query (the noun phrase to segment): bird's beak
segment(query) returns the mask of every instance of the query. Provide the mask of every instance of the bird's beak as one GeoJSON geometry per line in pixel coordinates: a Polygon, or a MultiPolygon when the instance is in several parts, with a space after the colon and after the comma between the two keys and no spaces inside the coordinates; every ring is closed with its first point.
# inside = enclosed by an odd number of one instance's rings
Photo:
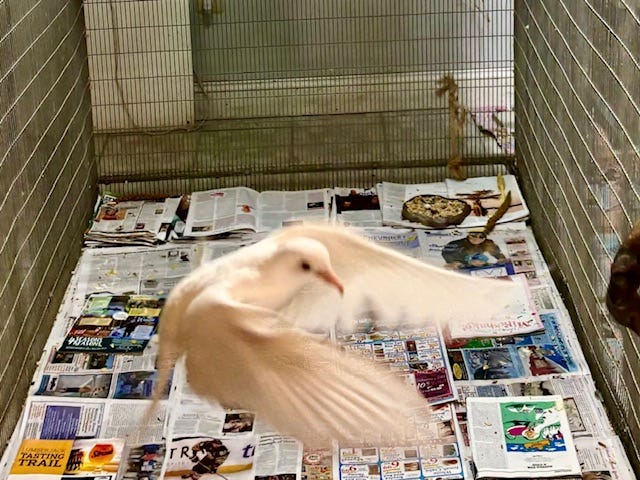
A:
{"type": "Polygon", "coordinates": [[[316,273],[322,280],[335,287],[340,293],[342,296],[344,293],[344,286],[338,278],[333,271],[327,270],[328,271],[323,271],[316,273]]]}

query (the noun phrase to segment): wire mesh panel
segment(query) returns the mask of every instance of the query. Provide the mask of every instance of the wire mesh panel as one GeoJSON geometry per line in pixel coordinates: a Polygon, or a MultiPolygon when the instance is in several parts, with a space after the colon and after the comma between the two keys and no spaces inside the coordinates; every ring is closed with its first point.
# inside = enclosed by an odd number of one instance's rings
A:
{"type": "Polygon", "coordinates": [[[640,363],[637,338],[617,325],[607,313],[604,299],[609,277],[609,267],[618,246],[640,214],[640,165],[638,153],[640,142],[640,35],[640,9],[637,2],[593,0],[583,2],[517,0],[515,12],[516,103],[518,156],[517,165],[523,177],[525,192],[532,209],[535,230],[549,260],[559,268],[558,279],[563,283],[576,311],[575,326],[595,377],[637,468],[640,464],[640,406],[637,401],[640,363]]]}
{"type": "MultiPolygon", "coordinates": [[[[411,171],[415,166],[442,165],[450,153],[447,99],[436,95],[437,82],[445,73],[454,77],[462,104],[473,114],[513,107],[512,1],[505,0],[373,1],[301,0],[173,0],[165,2],[126,0],[87,0],[86,5],[90,69],[99,172],[104,189],[159,189],[174,193],[196,184],[209,188],[242,176],[251,187],[269,183],[251,179],[251,172],[286,175],[288,188],[322,184],[329,172],[344,172],[343,182],[351,181],[350,170],[382,169],[411,171]],[[314,184],[302,173],[325,172],[314,184]]],[[[460,148],[466,159],[506,161],[511,153],[483,134],[470,114],[463,123],[464,139],[460,148]]]]}
{"type": "Polygon", "coordinates": [[[88,83],[82,2],[62,0],[0,0],[0,215],[3,219],[0,237],[0,456],[20,415],[31,378],[80,251],[81,235],[94,202],[96,177],[91,138],[91,107],[88,83]]]}

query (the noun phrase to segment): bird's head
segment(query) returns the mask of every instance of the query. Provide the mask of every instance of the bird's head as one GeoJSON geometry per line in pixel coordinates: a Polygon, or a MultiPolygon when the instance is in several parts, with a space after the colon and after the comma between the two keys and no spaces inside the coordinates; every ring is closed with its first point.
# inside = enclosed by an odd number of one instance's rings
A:
{"type": "Polygon", "coordinates": [[[325,246],[320,242],[309,238],[296,238],[285,241],[281,244],[275,257],[274,258],[278,263],[280,271],[288,277],[290,281],[304,285],[318,278],[337,289],[342,295],[344,291],[343,284],[333,270],[330,259],[329,253],[325,246]]]}

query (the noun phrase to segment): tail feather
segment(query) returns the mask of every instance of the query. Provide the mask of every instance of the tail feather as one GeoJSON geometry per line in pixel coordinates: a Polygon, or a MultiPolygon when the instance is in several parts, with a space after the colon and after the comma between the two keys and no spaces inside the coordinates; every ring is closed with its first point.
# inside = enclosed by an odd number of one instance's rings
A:
{"type": "Polygon", "coordinates": [[[189,297],[181,293],[178,286],[175,292],[168,298],[161,315],[159,323],[159,342],[156,363],[157,376],[151,399],[151,403],[147,409],[139,428],[143,428],[153,422],[153,418],[157,411],[159,402],[165,394],[170,383],[174,368],[184,349],[179,330],[181,317],[189,301],[189,297]]]}

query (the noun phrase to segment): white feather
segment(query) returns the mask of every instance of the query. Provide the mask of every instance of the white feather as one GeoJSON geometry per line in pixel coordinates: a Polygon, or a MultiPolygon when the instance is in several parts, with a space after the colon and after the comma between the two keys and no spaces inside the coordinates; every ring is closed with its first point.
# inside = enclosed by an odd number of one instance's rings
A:
{"type": "Polygon", "coordinates": [[[474,278],[430,266],[375,244],[343,228],[324,226],[297,226],[284,229],[261,241],[198,268],[171,291],[162,314],[159,330],[158,378],[152,412],[178,358],[184,354],[188,380],[195,393],[223,404],[254,411],[283,433],[292,435],[309,444],[317,444],[333,438],[347,444],[361,444],[369,440],[388,445],[399,444],[411,437],[407,430],[412,412],[425,407],[427,402],[411,387],[383,367],[336,348],[308,332],[325,329],[340,320],[343,329],[353,327],[354,321],[363,311],[373,309],[388,323],[440,321],[446,323],[474,318],[484,320],[501,316],[516,304],[517,287],[510,282],[474,278]],[[342,299],[335,287],[301,270],[299,260],[304,257],[317,269],[333,270],[345,287],[342,299]]]}

